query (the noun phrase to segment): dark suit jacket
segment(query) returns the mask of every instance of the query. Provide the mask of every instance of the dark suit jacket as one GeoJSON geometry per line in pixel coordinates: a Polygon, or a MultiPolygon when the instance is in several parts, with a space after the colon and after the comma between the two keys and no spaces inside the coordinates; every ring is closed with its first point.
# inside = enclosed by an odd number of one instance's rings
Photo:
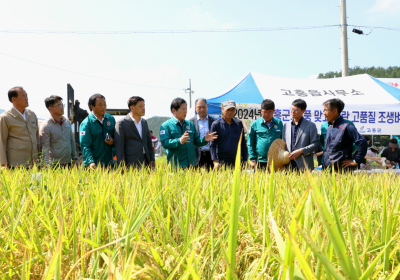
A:
{"type": "MultiPolygon", "coordinates": [[[[196,166],[199,163],[201,155],[200,154],[201,148],[195,147],[196,159],[196,166]]],[[[197,120],[197,115],[194,116],[194,117],[189,120],[190,121],[194,124],[197,131],[200,136],[200,133],[197,120]]],[[[214,121],[216,121],[217,120],[209,115],[208,114],[208,119],[209,131],[211,130],[211,126],[214,121]]]]}
{"type": "MultiPolygon", "coordinates": [[[[303,154],[295,160],[296,163],[299,170],[304,170],[307,168],[312,171],[314,168],[314,162],[313,155],[314,151],[318,148],[319,142],[318,136],[318,132],[315,124],[307,119],[303,119],[300,125],[297,136],[295,144],[295,150],[302,148],[303,150],[303,154]]],[[[292,152],[291,147],[292,136],[291,133],[291,122],[286,122],[288,123],[284,123],[283,129],[282,138],[286,143],[287,149],[290,153],[292,152]]]]}
{"type": "Polygon", "coordinates": [[[149,163],[155,160],[154,151],[153,151],[151,138],[147,122],[142,118],[142,139],[139,133],[132,118],[128,115],[124,118],[119,120],[116,124],[114,137],[117,160],[118,164],[124,163],[128,166],[130,165],[139,166],[145,164],[145,156],[148,164],[149,163]],[[145,151],[145,155],[143,153],[143,147],[145,151]]]}

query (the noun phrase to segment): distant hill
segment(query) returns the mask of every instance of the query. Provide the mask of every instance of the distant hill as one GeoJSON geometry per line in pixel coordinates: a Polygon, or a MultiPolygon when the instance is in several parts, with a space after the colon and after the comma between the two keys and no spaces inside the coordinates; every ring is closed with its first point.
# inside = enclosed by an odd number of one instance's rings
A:
{"type": "Polygon", "coordinates": [[[155,116],[157,117],[152,117],[148,119],[146,119],[147,123],[148,123],[149,129],[153,131],[153,135],[159,139],[160,126],[167,120],[171,118],[167,117],[161,117],[155,116]]]}
{"type": "MultiPolygon", "coordinates": [[[[148,123],[149,129],[153,131],[153,136],[158,137],[156,138],[160,139],[160,134],[159,136],[160,130],[160,126],[167,120],[171,118],[169,117],[161,117],[155,116],[157,117],[152,117],[148,119],[146,119],[147,123],[148,123]]],[[[165,153],[165,151],[161,146],[161,154],[165,153]]]]}
{"type": "MultiPolygon", "coordinates": [[[[376,78],[400,78],[400,67],[398,66],[391,66],[387,68],[381,67],[364,67],[364,68],[357,66],[353,67],[355,68],[349,68],[349,75],[352,76],[352,75],[365,74],[365,73],[376,78]]],[[[343,72],[339,71],[329,71],[331,72],[324,73],[320,73],[318,79],[324,79],[328,78],[341,77],[343,72]]]]}

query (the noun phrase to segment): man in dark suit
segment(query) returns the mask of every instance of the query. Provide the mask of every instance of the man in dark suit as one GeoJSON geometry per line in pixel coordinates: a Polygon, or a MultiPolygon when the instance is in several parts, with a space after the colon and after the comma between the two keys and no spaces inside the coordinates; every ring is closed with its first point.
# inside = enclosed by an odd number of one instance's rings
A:
{"type": "Polygon", "coordinates": [[[117,163],[129,166],[131,165],[135,167],[144,166],[150,166],[152,169],[155,168],[155,157],[152,145],[152,142],[147,122],[142,118],[145,114],[145,104],[144,99],[138,96],[134,96],[128,99],[128,106],[131,111],[126,117],[118,121],[115,128],[115,146],[117,159],[117,163]]]}
{"type": "MultiPolygon", "coordinates": [[[[216,119],[207,114],[208,112],[207,102],[205,98],[200,98],[195,101],[195,108],[197,115],[189,120],[194,124],[197,131],[200,137],[204,137],[208,131],[210,131],[212,124],[216,119]]],[[[210,145],[209,143],[201,148],[195,147],[196,157],[196,163],[197,167],[203,167],[207,169],[213,168],[213,162],[211,158],[210,149],[210,145]]]]}
{"type": "Polygon", "coordinates": [[[319,142],[317,129],[314,123],[304,118],[303,115],[307,107],[307,105],[305,101],[301,99],[297,99],[292,102],[291,111],[292,123],[284,123],[282,138],[286,143],[287,149],[290,153],[290,166],[292,170],[304,171],[305,169],[314,170],[314,161],[313,157],[314,151],[318,148],[319,142]]]}

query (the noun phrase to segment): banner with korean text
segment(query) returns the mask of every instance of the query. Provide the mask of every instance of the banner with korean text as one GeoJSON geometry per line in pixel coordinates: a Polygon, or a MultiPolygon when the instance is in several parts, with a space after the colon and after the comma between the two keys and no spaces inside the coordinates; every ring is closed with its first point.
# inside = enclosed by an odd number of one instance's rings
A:
{"type": "MultiPolygon", "coordinates": [[[[400,128],[400,111],[378,111],[354,110],[348,111],[344,110],[341,114],[344,118],[353,122],[360,134],[373,135],[395,135],[399,134],[400,128]]],[[[251,122],[261,117],[260,108],[261,104],[236,103],[237,107],[235,118],[241,119],[247,132],[250,130],[251,122]]],[[[306,119],[315,123],[319,131],[322,123],[326,121],[326,120],[323,114],[323,109],[321,105],[321,109],[310,110],[306,110],[303,116],[306,119]]],[[[274,117],[281,119],[284,122],[289,122],[291,121],[289,105],[288,108],[276,108],[274,117]]]]}

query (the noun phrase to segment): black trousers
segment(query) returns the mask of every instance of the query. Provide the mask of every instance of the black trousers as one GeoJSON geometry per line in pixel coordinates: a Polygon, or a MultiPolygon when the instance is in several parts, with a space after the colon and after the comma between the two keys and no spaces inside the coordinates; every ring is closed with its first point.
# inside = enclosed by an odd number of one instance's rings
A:
{"type": "Polygon", "coordinates": [[[266,162],[258,162],[259,168],[265,170],[263,169],[267,169],[268,163],[266,162]]]}
{"type": "Polygon", "coordinates": [[[212,170],[214,166],[211,157],[211,153],[208,151],[200,151],[200,160],[197,166],[199,168],[204,168],[208,170],[211,168],[212,170]]]}
{"type": "Polygon", "coordinates": [[[342,162],[342,161],[338,162],[337,162],[328,166],[324,166],[324,169],[329,169],[332,173],[332,169],[333,170],[338,173],[354,172],[354,171],[358,169],[359,166],[351,166],[344,168],[341,166],[342,162]]]}

